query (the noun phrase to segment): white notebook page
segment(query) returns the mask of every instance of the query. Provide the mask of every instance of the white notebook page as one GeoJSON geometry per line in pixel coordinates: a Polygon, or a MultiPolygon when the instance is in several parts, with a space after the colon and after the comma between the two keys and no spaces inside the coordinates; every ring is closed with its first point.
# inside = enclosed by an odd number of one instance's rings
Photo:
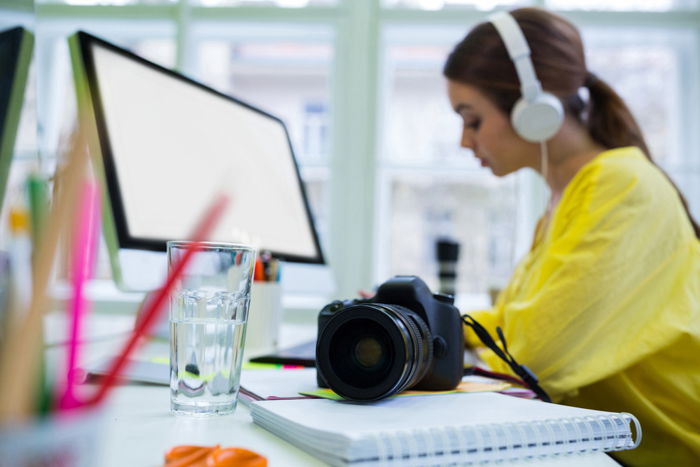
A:
{"type": "Polygon", "coordinates": [[[602,415],[609,413],[523,399],[495,393],[470,393],[468,394],[449,394],[430,396],[409,396],[393,398],[370,404],[364,403],[342,402],[322,399],[258,402],[253,404],[280,417],[307,428],[350,437],[356,437],[371,433],[404,429],[476,425],[498,423],[512,423],[602,415]]]}

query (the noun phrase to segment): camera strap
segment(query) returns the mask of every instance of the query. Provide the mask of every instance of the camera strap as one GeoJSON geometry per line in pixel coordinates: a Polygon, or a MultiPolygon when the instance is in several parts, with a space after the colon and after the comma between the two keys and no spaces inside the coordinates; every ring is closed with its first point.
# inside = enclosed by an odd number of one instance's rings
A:
{"type": "Polygon", "coordinates": [[[519,376],[522,380],[542,401],[551,402],[550,397],[538,383],[538,378],[527,366],[519,364],[508,350],[505,338],[501,328],[497,326],[496,331],[501,341],[503,349],[500,348],[485,328],[472,317],[468,313],[461,316],[463,323],[474,331],[484,345],[494,352],[500,358],[507,363],[514,373],[519,376]]]}

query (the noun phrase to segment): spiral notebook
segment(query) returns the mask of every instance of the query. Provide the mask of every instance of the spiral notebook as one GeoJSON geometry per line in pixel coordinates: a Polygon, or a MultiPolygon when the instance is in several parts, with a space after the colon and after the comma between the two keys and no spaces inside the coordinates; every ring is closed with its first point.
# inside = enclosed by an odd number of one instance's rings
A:
{"type": "Polygon", "coordinates": [[[520,460],[543,456],[600,451],[615,451],[635,448],[641,439],[641,429],[636,418],[631,414],[596,411],[518,398],[495,393],[473,393],[392,398],[371,404],[315,399],[253,402],[251,412],[254,422],[280,437],[332,465],[388,465],[415,466],[474,463],[504,460],[520,460]],[[633,436],[632,425],[636,428],[633,436]]]}

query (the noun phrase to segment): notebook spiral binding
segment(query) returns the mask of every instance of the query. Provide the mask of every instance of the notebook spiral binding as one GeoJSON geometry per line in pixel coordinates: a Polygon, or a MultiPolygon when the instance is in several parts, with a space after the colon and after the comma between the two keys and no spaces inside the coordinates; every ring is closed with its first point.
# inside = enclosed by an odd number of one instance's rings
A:
{"type": "Polygon", "coordinates": [[[496,424],[489,424],[459,427],[436,427],[395,432],[383,432],[371,437],[379,457],[371,460],[372,465],[427,466],[432,465],[470,465],[488,462],[523,460],[530,460],[544,457],[570,455],[606,451],[614,451],[636,448],[641,441],[641,428],[637,418],[627,413],[607,415],[579,417],[562,420],[549,420],[496,424]],[[631,422],[635,427],[636,440],[632,438],[631,422]]]}

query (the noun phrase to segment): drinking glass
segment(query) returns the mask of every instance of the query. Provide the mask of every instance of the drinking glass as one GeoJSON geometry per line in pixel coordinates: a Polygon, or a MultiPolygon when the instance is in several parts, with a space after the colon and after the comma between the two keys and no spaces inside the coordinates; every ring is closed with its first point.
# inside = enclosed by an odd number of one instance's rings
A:
{"type": "Polygon", "coordinates": [[[197,248],[193,258],[176,285],[170,297],[170,376],[171,410],[177,414],[211,415],[232,413],[235,409],[240,383],[240,374],[256,252],[254,248],[243,245],[205,242],[169,241],[168,246],[168,265],[171,270],[191,247],[197,248]]]}

